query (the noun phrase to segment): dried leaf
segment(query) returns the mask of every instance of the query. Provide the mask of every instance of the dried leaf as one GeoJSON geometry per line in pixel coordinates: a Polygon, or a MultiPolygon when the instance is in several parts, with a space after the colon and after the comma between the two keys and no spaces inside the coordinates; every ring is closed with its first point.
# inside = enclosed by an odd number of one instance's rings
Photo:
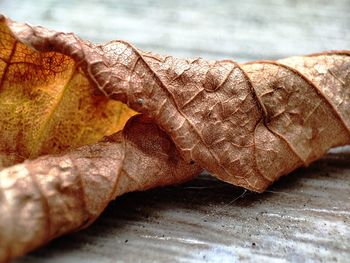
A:
{"type": "MultiPolygon", "coordinates": [[[[68,135],[73,137],[57,150],[73,147],[69,153],[56,156],[45,156],[3,170],[0,174],[1,205],[0,234],[1,249],[0,258],[5,259],[20,255],[59,235],[78,229],[93,221],[101,212],[108,202],[124,192],[138,190],[178,182],[193,178],[203,167],[222,180],[261,193],[278,178],[301,166],[305,166],[319,158],[331,147],[348,144],[350,140],[350,51],[326,52],[309,56],[288,58],[278,61],[260,61],[240,65],[230,60],[212,61],[201,59],[181,59],[144,52],[123,41],[113,41],[103,45],[97,45],[83,41],[73,34],[66,34],[18,23],[1,18],[1,42],[7,53],[3,55],[3,82],[16,87],[16,92],[9,93],[7,100],[17,105],[23,102],[23,96],[16,100],[17,93],[25,93],[26,87],[39,86],[47,92],[53,92],[59,79],[74,91],[81,89],[81,83],[86,83],[86,92],[80,97],[89,108],[95,99],[93,93],[104,94],[98,98],[106,102],[85,112],[78,110],[69,104],[63,104],[71,121],[65,122],[68,135]],[[107,98],[125,103],[129,107],[123,118],[128,119],[133,113],[129,108],[143,114],[131,118],[123,131],[109,137],[109,141],[76,149],[77,145],[90,143],[86,140],[75,144],[74,129],[83,130],[87,122],[77,121],[88,116],[97,120],[91,133],[95,140],[107,132],[99,129],[111,126],[98,122],[104,114],[99,115],[95,113],[111,102],[107,98]],[[13,50],[12,39],[26,50],[23,54],[30,51],[30,62],[37,61],[26,71],[35,72],[35,65],[40,61],[40,74],[33,73],[29,85],[21,68],[7,66],[13,50]],[[78,82],[69,81],[73,73],[78,75],[78,82]],[[61,67],[66,63],[70,64],[69,74],[61,67]],[[15,76],[11,79],[7,76],[10,68],[15,76]],[[49,80],[38,84],[47,75],[49,80]],[[20,218],[17,223],[13,221],[14,216],[20,218]],[[22,234],[28,229],[32,230],[26,235],[22,234]],[[58,57],[68,62],[60,63],[58,57]]],[[[50,147],[45,150],[36,144],[30,130],[10,119],[2,124],[0,138],[4,153],[24,154],[26,158],[52,152],[50,147]],[[9,130],[19,138],[28,137],[28,144],[18,143],[16,138],[8,135],[9,130]]],[[[62,142],[53,136],[60,131],[61,118],[58,113],[56,123],[39,128],[39,144],[62,142]]],[[[46,114],[41,100],[34,102],[30,96],[28,110],[34,108],[38,119],[46,114]]],[[[0,114],[16,119],[21,114],[1,105],[0,114]]],[[[52,93],[52,99],[57,101],[57,93],[52,93]]],[[[111,112],[105,120],[111,118],[116,115],[111,112]]],[[[48,106],[50,112],[54,112],[52,106],[48,106]]],[[[0,100],[3,95],[0,87],[0,100]]]]}
{"type": "Polygon", "coordinates": [[[349,143],[349,114],[347,114],[350,99],[349,90],[349,74],[350,60],[349,51],[339,51],[324,53],[303,57],[295,57],[279,61],[263,61],[240,65],[231,60],[211,61],[200,59],[179,59],[169,56],[162,56],[142,51],[123,41],[113,41],[103,45],[94,45],[84,42],[72,34],[57,33],[40,27],[33,27],[23,24],[11,23],[11,28],[19,40],[41,52],[49,50],[62,53],[78,61],[82,70],[95,85],[96,89],[110,98],[124,102],[131,108],[150,117],[172,138],[181,155],[187,162],[194,161],[222,180],[256,191],[261,192],[281,176],[303,165],[307,165],[321,156],[331,147],[349,143]]]}
{"type": "Polygon", "coordinates": [[[38,52],[30,48],[17,39],[8,27],[3,17],[0,26],[0,163],[0,167],[10,165],[28,158],[35,158],[43,154],[56,153],[87,144],[95,143],[103,137],[122,129],[127,119],[136,113],[120,102],[110,100],[103,95],[95,96],[91,85],[85,75],[80,69],[78,63],[70,57],[57,52],[38,52]]]}
{"type": "Polygon", "coordinates": [[[45,156],[0,170],[0,262],[19,256],[63,234],[78,230],[91,224],[100,214],[111,200],[124,193],[136,190],[144,190],[151,187],[179,183],[191,179],[199,173],[201,169],[196,165],[187,164],[180,158],[174,144],[166,134],[156,125],[145,118],[139,115],[130,119],[122,133],[118,133],[96,144],[79,148],[65,154],[52,156],[45,156]]]}

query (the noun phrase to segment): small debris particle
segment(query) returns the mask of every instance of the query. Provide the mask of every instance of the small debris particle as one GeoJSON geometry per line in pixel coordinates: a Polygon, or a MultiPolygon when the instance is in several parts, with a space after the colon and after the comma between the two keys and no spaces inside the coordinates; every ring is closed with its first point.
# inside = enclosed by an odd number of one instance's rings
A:
{"type": "Polygon", "coordinates": [[[136,102],[140,105],[143,105],[144,103],[144,99],[140,98],[138,98],[136,102]]]}

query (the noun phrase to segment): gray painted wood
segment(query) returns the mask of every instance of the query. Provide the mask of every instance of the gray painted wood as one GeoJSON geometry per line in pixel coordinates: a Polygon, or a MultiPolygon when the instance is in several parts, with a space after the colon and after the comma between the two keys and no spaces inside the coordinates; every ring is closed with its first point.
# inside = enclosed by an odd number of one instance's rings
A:
{"type": "Polygon", "coordinates": [[[115,39],[123,39],[134,43],[137,47],[153,51],[181,56],[198,56],[214,58],[234,58],[241,61],[260,58],[267,59],[279,58],[290,55],[303,54],[328,49],[344,49],[349,48],[350,38],[350,4],[349,0],[325,1],[310,0],[306,1],[285,0],[245,1],[209,1],[193,0],[189,1],[133,0],[116,1],[110,0],[36,0],[34,5],[33,0],[2,0],[0,8],[8,15],[19,20],[25,20],[34,24],[40,24],[60,30],[77,32],[81,37],[98,42],[103,42],[115,39]]]}
{"type": "MultiPolygon", "coordinates": [[[[348,148],[341,148],[308,168],[302,169],[282,179],[265,194],[254,194],[213,179],[207,174],[184,185],[168,187],[145,192],[128,194],[111,203],[101,217],[88,229],[59,239],[17,261],[20,262],[190,262],[347,262],[350,258],[350,156],[348,148]]],[[[97,42],[103,42],[114,39],[128,40],[142,49],[184,57],[198,56],[215,59],[232,58],[241,61],[278,58],[330,49],[350,49],[350,1],[345,0],[331,1],[320,0],[300,1],[287,0],[247,1],[194,1],[127,0],[121,1],[103,0],[36,0],[0,0],[0,11],[14,19],[42,25],[59,30],[77,32],[81,37],[97,42]]]]}
{"type": "Polygon", "coordinates": [[[96,222],[88,229],[59,239],[18,261],[21,263],[44,262],[221,262],[346,262],[350,257],[349,245],[350,241],[350,156],[332,155],[306,169],[301,170],[283,178],[266,193],[262,194],[251,193],[216,180],[206,175],[180,186],[166,187],[145,192],[128,194],[113,202],[96,222]]]}

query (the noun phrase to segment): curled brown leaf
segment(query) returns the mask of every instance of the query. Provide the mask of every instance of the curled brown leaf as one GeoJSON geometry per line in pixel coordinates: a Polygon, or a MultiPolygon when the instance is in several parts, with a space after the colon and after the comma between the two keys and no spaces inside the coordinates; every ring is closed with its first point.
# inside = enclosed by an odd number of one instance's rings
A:
{"type": "Polygon", "coordinates": [[[0,174],[0,262],[19,256],[61,235],[86,227],[96,219],[111,200],[124,193],[137,190],[144,190],[152,187],[179,183],[191,179],[200,172],[200,167],[194,164],[187,164],[181,159],[172,141],[158,126],[141,116],[136,116],[130,119],[123,131],[106,138],[97,144],[84,146],[61,155],[48,155],[3,169],[0,174]]]}
{"type": "MultiPolygon", "coordinates": [[[[92,100],[96,99],[92,94],[98,94],[108,103],[116,100],[128,105],[126,119],[138,112],[143,115],[131,118],[123,131],[112,136],[106,141],[72,150],[68,153],[54,156],[46,156],[1,170],[1,210],[10,212],[3,214],[0,223],[2,229],[0,238],[2,259],[20,255],[59,235],[75,230],[94,220],[110,200],[127,191],[140,190],[156,186],[174,183],[193,178],[203,167],[222,180],[261,193],[278,178],[321,157],[331,147],[348,144],[350,140],[350,51],[335,51],[300,57],[293,57],[277,61],[262,61],[240,64],[230,60],[212,61],[201,59],[181,59],[141,51],[125,41],[113,41],[103,45],[96,45],[82,40],[73,34],[68,34],[14,22],[2,17],[1,44],[11,46],[9,38],[35,53],[30,58],[41,65],[47,57],[54,57],[48,63],[48,73],[52,81],[52,71],[60,68],[57,58],[63,57],[71,62],[92,93],[88,97],[92,100]],[[15,215],[24,220],[6,228],[15,215]],[[25,237],[21,231],[27,226],[33,230],[25,237]],[[32,213],[37,216],[22,225],[32,213]],[[57,213],[64,213],[64,218],[56,218],[57,213]]],[[[2,61],[2,79],[9,80],[3,76],[8,74],[12,49],[7,46],[8,53],[2,61]]],[[[3,133],[0,139],[10,147],[15,137],[3,133]]],[[[52,143],[50,128],[41,133],[52,143]]],[[[74,119],[69,117],[68,131],[74,126],[74,119]]],[[[13,74],[21,74],[21,68],[12,67],[13,74]]],[[[12,149],[15,153],[22,148],[15,144],[17,148],[12,149]]],[[[9,153],[6,147],[2,149],[5,155],[9,153]]],[[[10,122],[6,127],[17,127],[10,122]]],[[[0,112],[8,109],[3,105],[0,112]]],[[[72,86],[79,87],[79,82],[72,86]]],[[[37,155],[43,154],[37,150],[37,155]]],[[[93,127],[102,127],[98,124],[93,127]]]]}

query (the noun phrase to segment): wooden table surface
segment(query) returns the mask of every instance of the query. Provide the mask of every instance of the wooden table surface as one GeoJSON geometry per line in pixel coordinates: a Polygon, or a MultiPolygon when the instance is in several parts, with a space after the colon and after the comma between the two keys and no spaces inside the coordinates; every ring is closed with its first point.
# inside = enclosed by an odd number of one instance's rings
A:
{"type": "MultiPolygon", "coordinates": [[[[191,262],[350,262],[350,152],[348,148],[343,148],[306,168],[297,171],[281,180],[263,194],[255,194],[219,181],[205,174],[186,184],[126,195],[112,202],[100,218],[88,229],[59,239],[40,249],[18,260],[19,262],[191,262]]],[[[124,39],[143,49],[183,57],[201,57],[215,59],[230,58],[241,62],[258,59],[273,59],[331,49],[350,49],[350,4],[349,0],[325,1],[268,0],[264,1],[197,1],[125,0],[121,1],[103,0],[37,0],[0,0],[0,12],[14,19],[42,25],[58,30],[76,32],[80,37],[96,42],[103,42],[114,39],[124,39]]]]}

